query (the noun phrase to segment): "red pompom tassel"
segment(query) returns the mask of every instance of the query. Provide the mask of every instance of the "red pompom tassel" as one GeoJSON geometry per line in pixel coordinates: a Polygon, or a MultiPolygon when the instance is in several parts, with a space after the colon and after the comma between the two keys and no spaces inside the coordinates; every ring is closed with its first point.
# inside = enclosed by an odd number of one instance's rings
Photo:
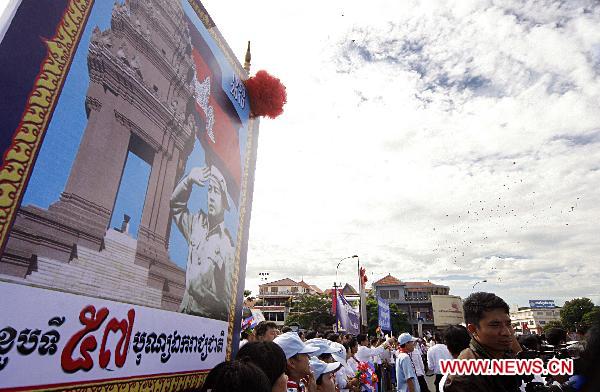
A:
{"type": "Polygon", "coordinates": [[[246,88],[249,96],[251,112],[253,116],[267,116],[273,119],[283,113],[283,106],[287,101],[286,89],[279,79],[269,75],[266,71],[261,70],[254,76],[245,81],[246,88]]]}

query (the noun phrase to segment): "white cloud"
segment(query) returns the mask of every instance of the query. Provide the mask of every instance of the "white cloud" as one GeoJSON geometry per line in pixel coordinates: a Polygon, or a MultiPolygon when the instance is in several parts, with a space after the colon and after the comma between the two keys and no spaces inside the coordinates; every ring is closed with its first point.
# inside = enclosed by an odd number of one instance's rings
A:
{"type": "MultiPolygon", "coordinates": [[[[231,3],[205,1],[205,5],[232,47],[250,37],[253,41],[253,70],[265,68],[282,79],[288,88],[289,102],[281,119],[262,122],[248,260],[248,285],[257,284],[256,272],[266,270],[279,277],[304,278],[325,288],[332,284],[337,260],[357,252],[375,280],[388,272],[403,280],[427,280],[447,284],[455,294],[467,295],[477,280],[488,279],[479,289],[493,290],[510,302],[526,303],[526,299],[548,297],[561,302],[574,296],[588,296],[600,303],[597,281],[600,276],[598,234],[600,167],[600,111],[596,110],[600,95],[600,8],[592,1],[456,1],[375,2],[366,7],[360,2],[305,2],[293,9],[276,2],[261,2],[259,6],[236,13],[231,3]]],[[[340,276],[355,285],[355,266],[340,266],[340,276]]]]}

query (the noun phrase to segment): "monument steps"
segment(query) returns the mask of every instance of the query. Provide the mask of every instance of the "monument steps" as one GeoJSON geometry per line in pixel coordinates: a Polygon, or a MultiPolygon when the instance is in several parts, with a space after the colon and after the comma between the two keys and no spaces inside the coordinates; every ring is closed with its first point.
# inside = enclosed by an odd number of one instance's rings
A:
{"type": "Polygon", "coordinates": [[[79,246],[77,250],[77,256],[69,263],[64,263],[43,257],[38,259],[38,269],[26,278],[28,282],[86,295],[96,296],[115,300],[160,308],[162,301],[162,290],[154,288],[148,286],[148,269],[135,264],[135,258],[137,241],[126,234],[112,230],[108,230],[105,239],[105,247],[101,252],[79,246]]]}

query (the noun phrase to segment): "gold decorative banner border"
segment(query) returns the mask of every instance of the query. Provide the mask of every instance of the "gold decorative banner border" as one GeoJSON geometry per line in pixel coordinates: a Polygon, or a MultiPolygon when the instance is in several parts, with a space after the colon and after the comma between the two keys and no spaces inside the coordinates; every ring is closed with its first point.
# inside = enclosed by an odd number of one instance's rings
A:
{"type": "Polygon", "coordinates": [[[52,387],[54,386],[44,386],[34,387],[30,389],[19,389],[19,391],[55,391],[78,392],[128,392],[181,391],[194,390],[200,388],[206,379],[209,370],[175,375],[171,374],[157,376],[138,377],[130,379],[117,379],[109,382],[105,381],[88,382],[52,387]]]}
{"type": "Polygon", "coordinates": [[[48,49],[47,54],[40,67],[40,71],[35,79],[33,89],[30,93],[20,122],[13,136],[10,147],[6,150],[0,173],[0,249],[2,249],[8,236],[8,232],[30,175],[32,171],[35,160],[67,74],[93,5],[94,0],[69,0],[66,10],[57,28],[53,38],[44,41],[48,49]]]}

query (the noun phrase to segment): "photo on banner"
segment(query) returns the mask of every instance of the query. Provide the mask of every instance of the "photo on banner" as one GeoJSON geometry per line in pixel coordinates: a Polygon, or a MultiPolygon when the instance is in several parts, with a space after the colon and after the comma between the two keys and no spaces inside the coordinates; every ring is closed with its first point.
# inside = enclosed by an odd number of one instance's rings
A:
{"type": "Polygon", "coordinates": [[[59,386],[133,385],[144,380],[160,385],[200,385],[208,370],[232,354],[239,338],[248,235],[259,121],[251,118],[243,80],[248,77],[201,3],[196,0],[120,0],[107,2],[88,0],[23,0],[15,3],[0,44],[0,95],[3,163],[0,172],[0,305],[3,310],[0,347],[0,390],[17,388],[40,389],[59,386]]]}

